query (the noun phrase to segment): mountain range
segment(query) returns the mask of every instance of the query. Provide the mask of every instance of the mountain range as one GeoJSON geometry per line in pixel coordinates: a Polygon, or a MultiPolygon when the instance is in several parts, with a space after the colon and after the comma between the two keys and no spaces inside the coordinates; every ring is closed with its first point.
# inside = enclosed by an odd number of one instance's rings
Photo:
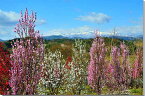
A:
{"type": "Polygon", "coordinates": [[[5,41],[1,39],[0,39],[0,41],[5,41]]]}
{"type": "MultiPolygon", "coordinates": [[[[87,37],[75,35],[71,36],[67,36],[57,35],[52,35],[50,36],[43,36],[43,39],[47,40],[60,39],[89,39],[94,37],[87,37]]],[[[144,36],[140,35],[135,37],[127,36],[101,36],[104,37],[112,38],[116,39],[129,40],[142,39],[144,38],[142,37],[144,36]]]]}
{"type": "MultiPolygon", "coordinates": [[[[66,36],[58,35],[52,35],[50,36],[43,36],[44,41],[45,40],[49,40],[60,39],[86,39],[95,38],[93,36],[89,36],[77,35],[66,36]]],[[[103,37],[113,38],[125,40],[132,40],[139,39],[143,39],[143,35],[139,35],[135,37],[127,36],[104,36],[106,35],[102,36],[103,37]]],[[[8,40],[4,40],[0,39],[0,41],[6,41],[8,40]]]]}

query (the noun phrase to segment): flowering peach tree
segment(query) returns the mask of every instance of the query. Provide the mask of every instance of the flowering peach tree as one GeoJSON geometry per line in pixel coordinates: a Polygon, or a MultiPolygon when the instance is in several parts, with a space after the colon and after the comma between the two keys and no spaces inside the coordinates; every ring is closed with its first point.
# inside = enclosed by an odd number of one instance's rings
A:
{"type": "Polygon", "coordinates": [[[94,89],[97,94],[101,94],[102,93],[102,89],[105,84],[105,71],[107,67],[106,66],[105,56],[106,50],[104,40],[105,39],[101,38],[98,34],[95,39],[93,41],[92,45],[90,49],[90,62],[88,66],[88,77],[87,75],[88,84],[94,89]]]}
{"type": "Polygon", "coordinates": [[[12,48],[11,61],[12,66],[10,71],[11,73],[11,77],[9,83],[12,90],[12,94],[15,95],[30,95],[37,94],[36,90],[37,86],[38,83],[41,77],[42,69],[42,65],[44,52],[43,41],[39,33],[39,31],[35,31],[35,25],[36,17],[36,13],[32,12],[32,14],[30,15],[28,15],[28,11],[26,8],[25,14],[21,13],[21,17],[19,20],[19,22],[15,28],[15,32],[16,32],[20,39],[19,39],[12,43],[12,48]]]}
{"type": "Polygon", "coordinates": [[[125,44],[123,43],[121,43],[120,46],[120,48],[119,48],[115,46],[112,49],[111,58],[112,56],[112,58],[107,69],[108,69],[106,73],[107,77],[106,75],[107,79],[106,77],[107,82],[106,84],[109,89],[109,91],[113,93],[113,92],[117,91],[118,92],[122,92],[126,90],[129,86],[131,81],[131,68],[129,60],[129,52],[125,44]]]}
{"type": "Polygon", "coordinates": [[[132,86],[133,87],[139,88],[137,87],[141,86],[143,87],[143,50],[142,52],[143,49],[142,48],[138,48],[136,51],[136,56],[135,60],[133,64],[132,73],[132,84],[131,82],[132,86]]]}

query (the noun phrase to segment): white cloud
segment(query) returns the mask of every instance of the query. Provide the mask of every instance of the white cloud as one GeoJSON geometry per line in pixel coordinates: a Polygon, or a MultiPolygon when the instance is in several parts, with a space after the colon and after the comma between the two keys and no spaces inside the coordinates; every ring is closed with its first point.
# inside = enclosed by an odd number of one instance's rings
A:
{"type": "MultiPolygon", "coordinates": [[[[42,34],[45,36],[56,35],[71,36],[75,35],[78,36],[76,35],[81,36],[91,37],[95,36],[94,29],[95,31],[95,28],[88,26],[83,26],[79,27],[66,29],[54,29],[50,30],[46,33],[42,34]]],[[[143,26],[139,25],[134,25],[136,26],[124,26],[124,27],[122,26],[116,27],[116,35],[125,36],[131,36],[142,35],[143,33],[143,26]]],[[[112,27],[111,29],[107,29],[103,31],[102,30],[98,30],[100,31],[100,35],[111,35],[113,34],[113,30],[114,30],[112,27]]]]}
{"type": "Polygon", "coordinates": [[[20,16],[18,13],[11,11],[8,12],[0,10],[0,26],[11,26],[17,23],[20,16]]]}
{"type": "Polygon", "coordinates": [[[9,29],[6,27],[4,27],[0,26],[0,35],[4,35],[7,34],[9,29]]]}
{"type": "Polygon", "coordinates": [[[86,21],[95,23],[99,24],[109,22],[111,18],[111,17],[103,13],[97,13],[93,12],[88,15],[84,16],[80,16],[77,18],[75,19],[82,21],[86,21]]]}
{"type": "Polygon", "coordinates": [[[119,27],[117,28],[117,32],[120,34],[131,36],[140,35],[144,34],[143,33],[143,26],[141,25],[134,25],[136,26],[131,26],[119,27]]]}
{"type": "Polygon", "coordinates": [[[11,39],[15,37],[15,33],[12,31],[14,30],[13,26],[0,26],[0,39],[6,40],[11,39]]]}
{"type": "Polygon", "coordinates": [[[43,19],[38,19],[37,21],[36,19],[36,24],[41,25],[46,23],[47,22],[43,19]]]}
{"type": "MultiPolygon", "coordinates": [[[[14,26],[17,22],[18,24],[19,17],[20,19],[20,14],[12,11],[6,11],[0,10],[0,26],[14,26]]],[[[43,24],[47,22],[43,19],[38,19],[37,21],[36,19],[36,24],[40,24],[38,25],[43,24]]]]}
{"type": "MultiPolygon", "coordinates": [[[[133,26],[120,26],[115,28],[116,35],[123,36],[132,36],[143,35],[143,26],[141,25],[135,25],[133,26]]],[[[105,35],[113,35],[114,29],[112,28],[113,29],[106,30],[103,32],[101,32],[105,35]]]]}
{"type": "MultiPolygon", "coordinates": [[[[4,11],[0,9],[0,39],[13,37],[14,39],[14,33],[15,35],[14,30],[14,26],[17,24],[20,17],[20,13],[18,13],[11,11],[4,11]]],[[[36,21],[36,25],[40,25],[45,23],[47,22],[43,19],[37,19],[36,21]]]]}

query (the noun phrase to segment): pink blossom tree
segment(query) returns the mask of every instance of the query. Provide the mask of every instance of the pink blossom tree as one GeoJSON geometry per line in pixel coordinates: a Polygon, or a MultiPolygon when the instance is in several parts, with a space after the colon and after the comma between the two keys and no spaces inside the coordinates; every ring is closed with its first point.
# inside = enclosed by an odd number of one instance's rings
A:
{"type": "Polygon", "coordinates": [[[19,22],[15,28],[15,31],[18,35],[20,39],[13,43],[12,44],[12,48],[11,61],[12,66],[10,71],[11,73],[11,77],[9,83],[12,90],[12,94],[15,95],[31,95],[36,94],[36,91],[37,85],[41,77],[42,65],[44,55],[43,57],[44,52],[43,41],[39,33],[39,31],[35,31],[35,24],[34,24],[36,20],[36,15],[33,11],[32,13],[29,17],[28,12],[27,8],[24,14],[24,16],[21,12],[21,17],[19,20],[19,22]]]}
{"type": "Polygon", "coordinates": [[[136,56],[135,60],[133,64],[132,73],[132,83],[131,81],[132,87],[136,87],[136,88],[140,87],[144,87],[142,86],[143,84],[143,55],[142,48],[138,48],[136,52],[136,56]]]}
{"type": "Polygon", "coordinates": [[[96,37],[93,42],[92,45],[91,49],[90,50],[90,64],[88,66],[88,75],[87,80],[88,78],[88,84],[94,89],[96,93],[100,95],[103,87],[105,83],[105,71],[106,67],[105,54],[106,51],[105,46],[104,39],[99,36],[96,36],[96,37]]]}
{"type": "Polygon", "coordinates": [[[132,76],[134,79],[139,78],[141,78],[143,74],[143,62],[142,64],[143,60],[143,54],[141,53],[143,53],[141,49],[137,49],[136,56],[137,54],[137,56],[133,65],[132,72],[132,76]]]}
{"type": "Polygon", "coordinates": [[[131,70],[129,60],[128,61],[129,52],[126,45],[123,43],[121,43],[120,46],[120,48],[119,48],[115,46],[112,49],[111,57],[112,59],[111,58],[110,63],[107,69],[106,74],[107,75],[106,77],[107,83],[106,81],[106,86],[108,87],[111,94],[116,91],[120,94],[121,90],[122,92],[128,88],[131,81],[131,70]]]}

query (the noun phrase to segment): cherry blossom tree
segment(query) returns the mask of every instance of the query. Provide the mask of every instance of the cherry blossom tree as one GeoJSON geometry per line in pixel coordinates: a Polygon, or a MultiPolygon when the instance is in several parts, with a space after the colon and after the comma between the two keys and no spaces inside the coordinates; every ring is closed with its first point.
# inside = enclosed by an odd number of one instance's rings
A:
{"type": "Polygon", "coordinates": [[[90,49],[90,62],[88,66],[88,75],[87,80],[88,78],[88,84],[94,89],[96,93],[100,95],[102,93],[102,89],[105,84],[105,71],[107,67],[106,66],[105,55],[106,51],[105,46],[104,39],[99,36],[99,33],[93,41],[92,45],[90,49]]]}
{"type": "Polygon", "coordinates": [[[36,13],[32,12],[31,16],[30,14],[29,16],[27,8],[24,14],[21,12],[21,17],[19,20],[19,22],[15,28],[15,32],[19,37],[19,39],[15,40],[17,41],[12,43],[12,48],[11,61],[12,66],[10,71],[11,73],[11,77],[9,83],[12,90],[12,94],[15,95],[30,95],[37,94],[36,90],[37,86],[38,83],[41,77],[42,67],[43,58],[44,52],[43,41],[39,33],[39,31],[35,31],[35,25],[36,17],[36,13]]]}

